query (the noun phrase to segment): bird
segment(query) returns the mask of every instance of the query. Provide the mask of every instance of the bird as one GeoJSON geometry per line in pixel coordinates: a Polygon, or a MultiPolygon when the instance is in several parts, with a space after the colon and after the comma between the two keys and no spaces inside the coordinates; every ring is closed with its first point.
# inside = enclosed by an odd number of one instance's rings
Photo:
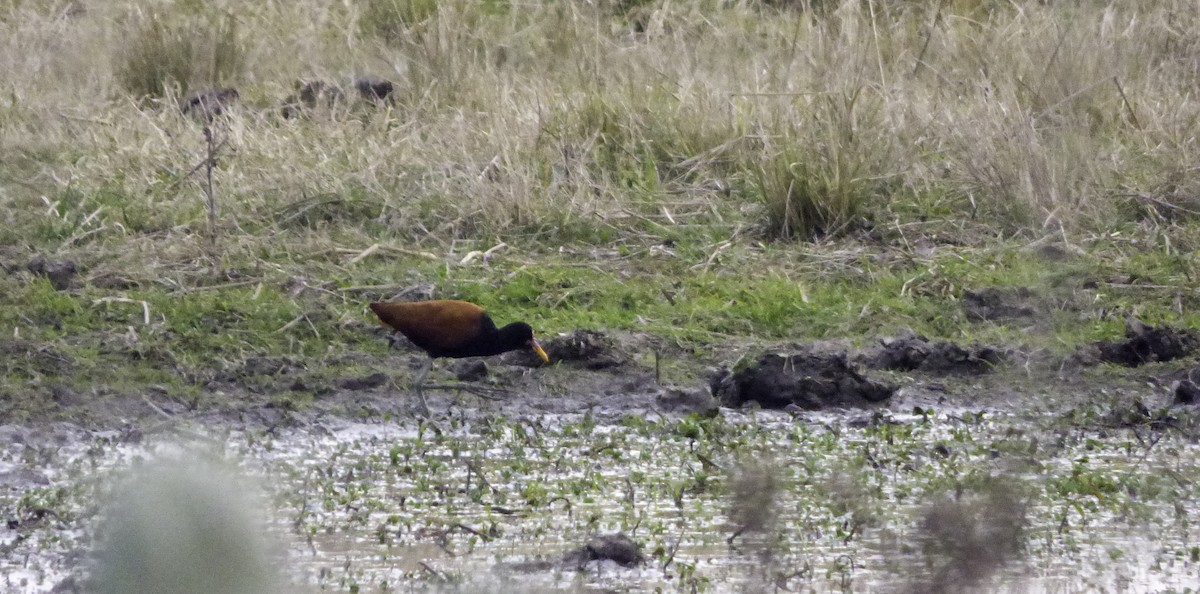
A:
{"type": "Polygon", "coordinates": [[[460,358],[495,355],[514,350],[531,349],[545,362],[549,362],[549,357],[534,337],[533,328],[524,321],[514,322],[498,328],[485,310],[476,304],[458,300],[434,300],[415,302],[375,302],[368,305],[382,323],[400,333],[430,356],[414,384],[426,414],[429,409],[422,390],[423,383],[437,358],[460,358]]]}

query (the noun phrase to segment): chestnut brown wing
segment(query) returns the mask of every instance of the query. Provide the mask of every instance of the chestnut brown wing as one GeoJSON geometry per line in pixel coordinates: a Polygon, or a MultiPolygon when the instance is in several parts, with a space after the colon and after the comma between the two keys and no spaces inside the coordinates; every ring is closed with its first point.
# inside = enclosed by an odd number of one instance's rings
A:
{"type": "Polygon", "coordinates": [[[396,302],[374,303],[369,305],[383,323],[399,331],[417,346],[432,353],[450,351],[462,347],[478,337],[482,330],[482,322],[485,312],[483,308],[468,302],[452,300],[439,300],[422,302],[396,302]]]}

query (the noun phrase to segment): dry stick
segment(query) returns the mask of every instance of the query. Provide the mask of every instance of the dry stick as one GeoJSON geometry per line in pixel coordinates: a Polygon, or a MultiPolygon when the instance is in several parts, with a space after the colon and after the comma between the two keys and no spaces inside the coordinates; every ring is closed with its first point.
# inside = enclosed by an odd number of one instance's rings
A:
{"type": "Polygon", "coordinates": [[[216,222],[217,217],[215,195],[213,187],[213,170],[215,166],[215,162],[216,146],[213,133],[210,126],[206,125],[203,129],[203,133],[206,141],[206,153],[205,166],[206,176],[205,193],[206,193],[210,235],[215,238],[216,222]]]}
{"type": "MultiPolygon", "coordinates": [[[[433,260],[442,260],[442,257],[428,252],[412,250],[391,246],[379,244],[377,250],[382,250],[388,252],[398,253],[404,255],[421,257],[433,260]]],[[[350,254],[361,254],[363,250],[348,248],[336,247],[327,251],[350,254]]]]}
{"type": "Polygon", "coordinates": [[[356,264],[372,254],[380,248],[380,244],[375,243],[359,253],[348,262],[350,266],[356,264]]]}
{"type": "Polygon", "coordinates": [[[1133,107],[1129,101],[1117,76],[1113,76],[1112,80],[1116,87],[1121,97],[1131,122],[1139,131],[1143,130],[1137,118],[1133,107]]]}
{"type": "Polygon", "coordinates": [[[922,65],[924,65],[924,57],[930,44],[934,31],[941,17],[942,11],[946,0],[940,0],[936,9],[934,17],[927,31],[923,46],[916,60],[912,74],[914,76],[918,73],[922,65]]]}
{"type": "MultiPolygon", "coordinates": [[[[1067,33],[1067,29],[1063,28],[1050,58],[1046,63],[1043,73],[1039,82],[1039,89],[1043,88],[1051,66],[1056,62],[1067,33]]],[[[1035,93],[1035,95],[1040,95],[1040,93],[1035,93]]]]}
{"type": "Polygon", "coordinates": [[[886,104],[887,100],[887,87],[884,62],[880,45],[879,37],[876,18],[876,10],[874,0],[869,0],[868,4],[870,13],[873,37],[876,50],[877,63],[880,75],[880,89],[886,104]]]}
{"type": "Polygon", "coordinates": [[[658,349],[654,349],[653,352],[654,356],[655,372],[655,384],[661,387],[661,361],[660,354],[658,349]]]}
{"type": "Polygon", "coordinates": [[[92,304],[97,305],[103,303],[126,303],[138,305],[141,305],[143,312],[143,317],[144,325],[150,325],[150,309],[147,301],[141,300],[137,300],[121,297],[104,297],[95,300],[92,304]]]}
{"type": "MultiPolygon", "coordinates": [[[[166,191],[171,190],[205,166],[208,160],[205,159],[194,166],[185,174],[177,178],[166,187],[166,191]]],[[[219,152],[228,142],[228,138],[220,140],[222,141],[215,146],[215,151],[219,152]]]]}
{"type": "Polygon", "coordinates": [[[680,527],[680,530],[675,542],[661,567],[662,572],[667,570],[667,569],[672,563],[676,555],[682,541],[686,527],[686,519],[680,527]]]}

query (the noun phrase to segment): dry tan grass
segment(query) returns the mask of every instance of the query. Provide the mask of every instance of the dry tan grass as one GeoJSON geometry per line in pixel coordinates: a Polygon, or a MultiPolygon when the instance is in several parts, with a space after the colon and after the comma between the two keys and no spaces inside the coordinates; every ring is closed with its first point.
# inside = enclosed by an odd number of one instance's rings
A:
{"type": "Polygon", "coordinates": [[[445,2],[433,15],[384,36],[372,35],[370,3],[100,3],[11,3],[0,10],[0,178],[0,222],[15,230],[35,225],[69,188],[79,193],[80,232],[121,242],[155,230],[199,228],[204,213],[196,178],[180,180],[202,157],[201,124],[174,112],[174,96],[148,107],[131,99],[116,75],[139,14],[200,12],[236,18],[245,65],[241,109],[218,125],[229,146],[216,173],[224,224],[255,237],[273,226],[280,209],[322,196],[367,200],[381,205],[374,218],[409,240],[486,239],[608,223],[618,227],[669,211],[719,213],[697,221],[735,220],[776,234],[804,223],[786,219],[802,199],[831,219],[818,226],[829,232],[859,214],[886,221],[902,215],[985,221],[1000,233],[1103,232],[1137,220],[1127,197],[1140,192],[1173,203],[1194,196],[1198,122],[1199,16],[1183,0],[1136,3],[847,2],[806,10],[744,2],[646,3],[622,13],[622,5],[445,2]],[[339,79],[368,72],[398,81],[397,105],[387,110],[336,109],[326,116],[284,121],[276,109],[296,79],[339,79]],[[142,230],[128,228],[131,219],[146,221],[142,230]]]}

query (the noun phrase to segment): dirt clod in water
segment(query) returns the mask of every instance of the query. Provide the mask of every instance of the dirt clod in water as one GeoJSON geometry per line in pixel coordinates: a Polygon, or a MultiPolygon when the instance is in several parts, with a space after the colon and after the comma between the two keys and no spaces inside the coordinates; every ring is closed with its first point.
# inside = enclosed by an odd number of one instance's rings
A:
{"type": "Polygon", "coordinates": [[[1126,324],[1126,338],[1119,341],[1099,341],[1094,345],[1099,351],[1099,361],[1118,364],[1128,367],[1136,367],[1147,363],[1168,361],[1188,355],[1196,350],[1198,343],[1196,334],[1188,330],[1179,330],[1167,326],[1153,327],[1136,320],[1126,324]]]}
{"type": "Polygon", "coordinates": [[[830,407],[863,407],[885,400],[894,394],[896,388],[864,378],[848,361],[844,353],[828,354],[802,352],[789,355],[765,354],[756,363],[733,372],[722,370],[710,382],[711,390],[724,406],[738,407],[747,402],[754,401],[766,408],[782,409],[791,406],[807,410],[815,410],[830,407]]]}
{"type": "Polygon", "coordinates": [[[75,262],[69,259],[57,260],[51,260],[40,254],[33,257],[26,265],[26,269],[34,275],[46,277],[56,290],[65,290],[69,288],[77,272],[77,266],[75,262]]]}
{"type": "Polygon", "coordinates": [[[1024,287],[1009,288],[999,287],[985,287],[978,290],[965,289],[962,294],[962,308],[968,320],[975,321],[986,321],[1009,320],[1033,317],[1037,312],[1034,292],[1024,287]]]}
{"type": "Polygon", "coordinates": [[[972,375],[986,373],[1004,361],[1004,355],[998,350],[990,347],[964,348],[954,343],[944,341],[930,342],[926,337],[909,332],[901,337],[884,339],[880,351],[868,359],[870,367],[899,371],[920,371],[944,375],[959,374],[968,374],[972,375]]]}
{"type": "Polygon", "coordinates": [[[591,370],[607,369],[625,364],[625,358],[615,349],[611,340],[603,333],[591,330],[580,329],[569,334],[557,336],[547,340],[543,345],[552,362],[561,362],[591,370]]]}
{"type": "Polygon", "coordinates": [[[623,566],[629,567],[642,564],[645,560],[637,544],[624,534],[613,534],[594,537],[584,546],[566,553],[563,558],[563,565],[581,566],[591,561],[611,560],[623,566]]]}

